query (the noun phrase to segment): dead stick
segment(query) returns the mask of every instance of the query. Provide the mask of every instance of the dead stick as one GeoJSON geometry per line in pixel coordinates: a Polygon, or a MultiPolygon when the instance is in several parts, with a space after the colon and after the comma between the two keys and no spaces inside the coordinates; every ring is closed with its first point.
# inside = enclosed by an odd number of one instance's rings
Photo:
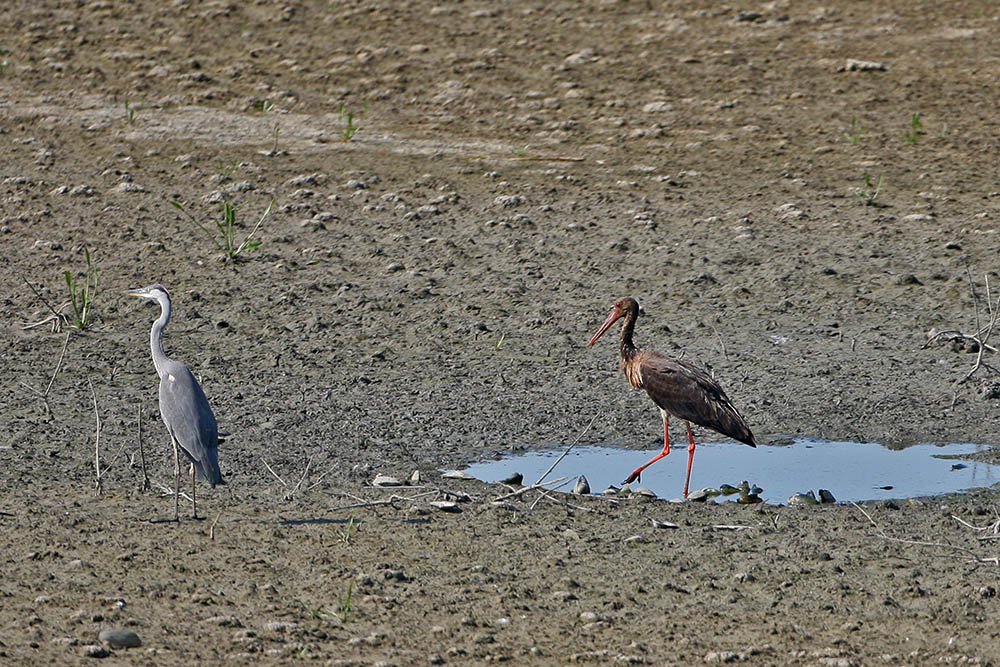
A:
{"type": "Polygon", "coordinates": [[[496,498],[492,501],[495,502],[500,501],[519,496],[534,489],[543,488],[547,485],[557,484],[566,480],[565,476],[545,482],[537,482],[529,486],[523,487],[518,490],[496,498]]]}
{"type": "Polygon", "coordinates": [[[950,549],[962,552],[972,557],[975,562],[984,562],[993,560],[991,559],[983,559],[967,548],[946,543],[911,540],[889,536],[871,517],[868,513],[855,502],[851,500],[851,504],[864,514],[869,521],[876,529],[880,537],[889,541],[918,546],[936,547],[950,549]]]}
{"type": "Polygon", "coordinates": [[[143,491],[147,491],[151,489],[151,486],[147,471],[142,438],[142,418],[141,401],[138,405],[137,416],[138,446],[139,445],[141,465],[143,478],[142,489],[143,491]]]}
{"type": "Polygon", "coordinates": [[[220,510],[215,519],[212,523],[210,527],[210,540],[214,540],[215,532],[215,528],[218,522],[221,517],[223,510],[220,510]]]}
{"type": "Polygon", "coordinates": [[[286,488],[289,486],[278,476],[263,458],[260,459],[270,473],[286,488]]]}
{"type": "Polygon", "coordinates": [[[38,299],[54,314],[58,321],[65,317],[54,308],[51,305],[33,285],[22,275],[22,279],[25,283],[35,294],[38,299]]]}
{"type": "Polygon", "coordinates": [[[91,391],[96,421],[95,453],[96,495],[101,495],[102,491],[102,485],[100,461],[99,446],[99,441],[101,428],[101,424],[96,395],[93,385],[89,377],[88,384],[91,391]]]}
{"type": "Polygon", "coordinates": [[[298,490],[302,484],[306,476],[307,475],[313,459],[311,456],[308,461],[304,471],[298,482],[289,494],[290,495],[294,494],[298,490]]]}
{"type": "Polygon", "coordinates": [[[574,440],[566,449],[562,454],[535,483],[536,485],[542,482],[549,473],[567,456],[570,451],[589,430],[596,419],[602,413],[598,412],[591,420],[586,427],[574,440]]]}

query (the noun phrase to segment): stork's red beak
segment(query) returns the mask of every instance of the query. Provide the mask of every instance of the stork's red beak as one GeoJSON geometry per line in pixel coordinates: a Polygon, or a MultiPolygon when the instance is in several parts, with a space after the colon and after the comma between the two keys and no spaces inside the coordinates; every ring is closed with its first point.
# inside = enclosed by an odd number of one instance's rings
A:
{"type": "Polygon", "coordinates": [[[609,329],[622,315],[622,314],[616,306],[608,316],[597,332],[592,337],[589,341],[588,345],[593,345],[595,341],[609,329]]]}

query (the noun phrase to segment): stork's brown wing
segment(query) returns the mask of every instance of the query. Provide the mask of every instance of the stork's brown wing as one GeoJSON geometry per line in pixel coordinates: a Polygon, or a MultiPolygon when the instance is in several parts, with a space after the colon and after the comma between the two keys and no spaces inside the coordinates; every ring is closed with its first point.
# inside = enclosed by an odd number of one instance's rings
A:
{"type": "Polygon", "coordinates": [[[661,408],[673,416],[710,429],[751,446],[756,446],[751,431],[720,385],[703,370],[686,362],[646,350],[639,350],[631,362],[638,368],[643,386],[653,401],[661,408]]]}

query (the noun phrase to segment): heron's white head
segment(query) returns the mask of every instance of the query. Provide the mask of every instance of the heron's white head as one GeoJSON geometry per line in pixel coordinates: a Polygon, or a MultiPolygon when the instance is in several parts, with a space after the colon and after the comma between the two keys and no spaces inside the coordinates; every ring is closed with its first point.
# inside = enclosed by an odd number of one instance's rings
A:
{"type": "Polygon", "coordinates": [[[166,288],[159,284],[153,284],[146,287],[127,290],[124,294],[149,299],[159,299],[162,297],[169,299],[169,294],[166,289],[166,288]]]}

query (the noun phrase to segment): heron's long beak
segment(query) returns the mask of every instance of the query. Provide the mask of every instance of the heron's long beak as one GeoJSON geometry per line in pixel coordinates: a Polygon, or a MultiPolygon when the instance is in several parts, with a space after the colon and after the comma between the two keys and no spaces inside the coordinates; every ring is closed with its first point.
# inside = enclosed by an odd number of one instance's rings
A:
{"type": "Polygon", "coordinates": [[[125,295],[138,296],[145,296],[144,290],[140,288],[132,288],[134,289],[129,289],[124,292],[125,295]]]}
{"type": "Polygon", "coordinates": [[[609,329],[623,314],[616,308],[614,308],[596,333],[592,337],[589,341],[588,345],[593,345],[595,341],[609,329]]]}

